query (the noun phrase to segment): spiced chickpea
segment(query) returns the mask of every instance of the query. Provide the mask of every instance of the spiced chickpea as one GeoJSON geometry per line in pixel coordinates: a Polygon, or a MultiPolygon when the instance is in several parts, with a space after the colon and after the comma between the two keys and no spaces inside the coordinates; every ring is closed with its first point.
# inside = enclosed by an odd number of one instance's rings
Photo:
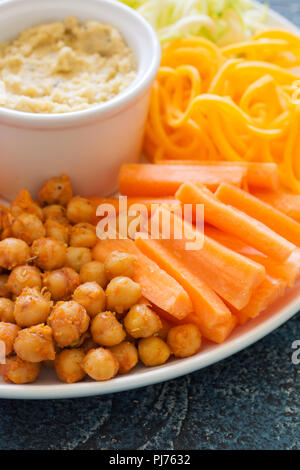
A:
{"type": "Polygon", "coordinates": [[[7,284],[9,276],[8,274],[0,274],[0,296],[3,297],[9,298],[11,295],[10,289],[8,288],[7,284]]]}
{"type": "Polygon", "coordinates": [[[53,360],[55,357],[55,352],[51,329],[48,325],[40,324],[19,331],[14,343],[14,349],[18,357],[24,361],[33,362],[39,362],[47,360],[53,360]]]}
{"type": "Polygon", "coordinates": [[[106,276],[110,280],[116,277],[121,276],[132,277],[134,273],[136,261],[137,259],[135,255],[116,251],[111,252],[106,258],[104,263],[106,276]]]}
{"type": "Polygon", "coordinates": [[[84,222],[86,223],[79,223],[71,227],[70,232],[70,246],[76,247],[80,247],[93,248],[97,242],[97,238],[95,226],[91,224],[84,222]]]}
{"type": "Polygon", "coordinates": [[[91,202],[87,199],[83,198],[79,196],[76,196],[71,199],[68,204],[67,209],[67,217],[69,221],[73,224],[77,224],[83,222],[92,223],[95,218],[95,210],[91,202]]]}
{"type": "Polygon", "coordinates": [[[44,220],[46,221],[50,219],[50,220],[54,220],[58,222],[63,225],[69,225],[69,222],[66,216],[66,208],[60,205],[54,204],[52,205],[46,206],[42,209],[43,213],[44,220]]]}
{"type": "Polygon", "coordinates": [[[67,248],[66,259],[66,266],[73,268],[75,271],[80,272],[82,266],[92,260],[91,250],[87,248],[81,247],[69,247],[67,248]]]}
{"type": "Polygon", "coordinates": [[[62,300],[68,300],[71,296],[74,291],[80,284],[80,276],[76,271],[68,267],[66,267],[61,269],[47,272],[43,274],[43,286],[50,292],[52,297],[55,301],[62,300]]]}
{"type": "Polygon", "coordinates": [[[85,372],[82,366],[83,360],[86,354],[80,349],[65,349],[56,355],[55,362],[55,367],[56,373],[60,380],[66,383],[74,383],[79,381],[83,379],[85,375],[85,372]]]}
{"type": "Polygon", "coordinates": [[[32,200],[32,198],[28,190],[24,189],[19,192],[16,198],[12,203],[10,207],[11,216],[16,217],[23,213],[27,213],[36,215],[40,220],[43,220],[43,212],[41,208],[37,202],[32,200]]]}
{"type": "Polygon", "coordinates": [[[84,307],[73,300],[67,302],[58,302],[54,307],[48,319],[48,323],[52,329],[54,338],[58,346],[62,348],[69,346],[77,342],[80,338],[80,336],[86,332],[89,326],[89,318],[84,307]]]}
{"type": "Polygon", "coordinates": [[[120,276],[111,280],[108,285],[106,291],[107,309],[115,311],[118,313],[123,313],[137,303],[141,295],[141,289],[140,285],[135,282],[127,277],[120,276]]]}
{"type": "Polygon", "coordinates": [[[168,345],[160,338],[155,336],[151,336],[153,337],[145,338],[141,339],[138,344],[138,350],[139,356],[141,360],[145,366],[156,366],[164,364],[168,360],[170,356],[171,352],[168,345]]]}
{"type": "Polygon", "coordinates": [[[66,257],[67,249],[66,245],[62,242],[51,238],[41,238],[34,241],[31,248],[31,254],[34,258],[34,263],[40,268],[45,271],[49,271],[63,267],[66,261],[66,257]]]}
{"type": "Polygon", "coordinates": [[[6,359],[6,363],[4,367],[4,372],[3,377],[6,382],[10,382],[16,384],[22,384],[31,383],[35,381],[38,377],[40,372],[41,367],[40,363],[35,363],[24,361],[17,357],[18,356],[14,356],[6,359]]]}
{"type": "Polygon", "coordinates": [[[44,183],[40,189],[38,197],[41,204],[46,205],[54,204],[67,205],[71,199],[73,194],[71,183],[69,178],[64,174],[60,177],[56,177],[51,179],[44,183]]]}
{"type": "Polygon", "coordinates": [[[13,348],[14,342],[17,336],[20,329],[17,325],[10,323],[4,322],[0,322],[0,341],[3,341],[5,345],[5,352],[7,357],[13,350],[13,348]]]}
{"type": "Polygon", "coordinates": [[[119,364],[117,359],[112,352],[104,348],[97,348],[89,351],[86,355],[83,361],[83,367],[85,371],[90,377],[96,381],[103,381],[111,379],[118,373],[119,364]]]}
{"type": "Polygon", "coordinates": [[[88,282],[96,282],[103,288],[105,288],[107,284],[107,280],[105,272],[104,264],[98,261],[91,261],[87,263],[86,263],[81,267],[80,272],[80,276],[81,280],[83,283],[88,282]]]}
{"type": "Polygon", "coordinates": [[[95,282],[88,282],[83,284],[82,284],[77,287],[73,294],[73,299],[79,303],[79,304],[83,305],[89,315],[93,317],[104,310],[106,301],[105,293],[103,289],[95,282]]]}
{"type": "Polygon", "coordinates": [[[198,352],[201,346],[202,339],[201,338],[201,334],[199,329],[196,325],[192,324],[183,324],[171,328],[168,334],[167,342],[171,350],[175,356],[183,358],[192,356],[198,352]]]}
{"type": "Polygon", "coordinates": [[[11,227],[11,232],[13,237],[23,240],[30,246],[33,242],[35,240],[45,236],[46,233],[45,228],[42,222],[36,215],[28,213],[22,213],[13,220],[11,227]]]}
{"type": "Polygon", "coordinates": [[[68,225],[63,224],[56,220],[52,219],[48,218],[44,224],[45,228],[45,233],[46,237],[55,239],[62,242],[66,244],[68,244],[69,240],[69,236],[70,230],[68,225]]]}
{"type": "Polygon", "coordinates": [[[6,238],[0,242],[0,267],[6,269],[12,269],[16,266],[26,264],[26,262],[30,257],[30,250],[28,245],[25,241],[14,238],[6,238]]]}
{"type": "Polygon", "coordinates": [[[42,323],[46,322],[51,310],[52,304],[50,300],[50,294],[47,295],[46,292],[44,295],[35,288],[27,287],[23,289],[21,294],[16,299],[14,309],[14,316],[17,324],[21,327],[28,327],[42,323]]]}
{"type": "Polygon", "coordinates": [[[126,338],[126,333],[121,323],[117,319],[115,313],[107,311],[99,313],[93,319],[91,325],[91,332],[93,340],[98,344],[102,346],[114,346],[122,342],[126,338]]]}
{"type": "Polygon", "coordinates": [[[42,278],[40,270],[37,267],[29,265],[22,265],[14,268],[11,272],[8,278],[7,282],[7,286],[12,294],[15,296],[19,296],[25,287],[32,287],[30,288],[36,287],[37,289],[41,289],[42,283],[42,278]]]}
{"type": "Polygon", "coordinates": [[[124,325],[126,330],[132,337],[137,338],[146,338],[152,336],[159,331],[162,327],[162,323],[158,315],[151,309],[147,305],[143,304],[135,304],[129,311],[126,316],[124,320],[124,325]]]}
{"type": "Polygon", "coordinates": [[[138,361],[138,354],[137,349],[134,344],[127,341],[123,341],[123,342],[117,345],[110,348],[111,352],[115,355],[119,363],[119,373],[123,374],[128,372],[135,367],[138,361]]]}
{"type": "Polygon", "coordinates": [[[16,323],[14,315],[14,302],[11,300],[7,298],[1,297],[0,300],[0,322],[16,323]]]}

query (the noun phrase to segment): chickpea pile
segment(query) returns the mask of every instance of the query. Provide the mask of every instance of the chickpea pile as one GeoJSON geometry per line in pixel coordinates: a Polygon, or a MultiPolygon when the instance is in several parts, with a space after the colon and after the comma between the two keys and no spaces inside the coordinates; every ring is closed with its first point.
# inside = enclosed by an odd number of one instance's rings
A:
{"type": "Polygon", "coordinates": [[[142,287],[133,280],[135,271],[136,256],[115,251],[109,254],[103,264],[93,258],[93,248],[97,242],[94,220],[94,208],[88,199],[73,195],[71,183],[66,175],[46,181],[39,191],[39,201],[34,201],[27,190],[22,190],[9,208],[0,207],[0,341],[4,342],[6,349],[6,363],[0,371],[7,382],[18,384],[34,382],[38,377],[42,366],[54,368],[60,380],[67,383],[75,383],[88,376],[97,381],[109,380],[118,374],[127,373],[135,367],[140,359],[145,366],[155,366],[164,364],[172,354],[176,357],[187,357],[196,353],[201,347],[201,334],[194,324],[181,324],[176,326],[162,319],[142,296],[142,287]]]}

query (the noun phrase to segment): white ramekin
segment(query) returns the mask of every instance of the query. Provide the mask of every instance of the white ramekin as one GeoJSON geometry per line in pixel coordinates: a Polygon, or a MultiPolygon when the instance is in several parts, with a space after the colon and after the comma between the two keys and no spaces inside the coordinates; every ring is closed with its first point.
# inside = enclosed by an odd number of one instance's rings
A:
{"type": "Polygon", "coordinates": [[[107,103],[86,110],[62,114],[34,114],[0,108],[0,195],[11,200],[21,188],[26,187],[35,195],[41,183],[46,179],[62,173],[68,174],[72,180],[75,192],[82,195],[109,195],[117,189],[117,177],[120,163],[137,161],[140,153],[151,87],[159,66],[160,58],[160,45],[154,31],[144,19],[133,10],[114,0],[5,0],[0,3],[0,41],[14,37],[22,30],[36,24],[60,20],[70,15],[78,17],[81,21],[94,20],[112,24],[120,30],[135,56],[138,66],[137,76],[129,88],[107,103]]]}

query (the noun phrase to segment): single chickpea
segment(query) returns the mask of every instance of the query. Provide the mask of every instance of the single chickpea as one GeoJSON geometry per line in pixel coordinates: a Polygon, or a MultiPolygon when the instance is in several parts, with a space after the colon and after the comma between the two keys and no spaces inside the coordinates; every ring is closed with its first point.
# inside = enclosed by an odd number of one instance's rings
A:
{"type": "Polygon", "coordinates": [[[118,313],[122,313],[130,308],[137,303],[141,295],[141,289],[140,285],[136,283],[127,277],[120,276],[115,278],[110,281],[106,289],[106,293],[107,305],[108,309],[115,311],[118,313]]]}
{"type": "Polygon", "coordinates": [[[42,278],[40,270],[37,267],[28,265],[22,265],[14,268],[11,272],[8,278],[7,285],[11,293],[15,296],[19,296],[25,287],[32,287],[30,288],[36,287],[37,289],[41,289],[42,283],[42,278]]]}
{"type": "Polygon", "coordinates": [[[170,356],[171,352],[168,346],[161,338],[153,336],[153,337],[141,339],[138,344],[138,348],[139,356],[141,360],[145,366],[156,366],[164,364],[168,360],[170,356]]]}
{"type": "Polygon", "coordinates": [[[201,338],[201,334],[199,329],[196,325],[192,324],[183,324],[171,328],[168,334],[167,342],[171,350],[175,356],[183,358],[192,356],[198,352],[201,346],[202,339],[201,338]]]}
{"type": "Polygon", "coordinates": [[[26,264],[26,262],[30,257],[30,250],[28,245],[25,241],[14,238],[6,238],[0,242],[0,267],[7,269],[12,269],[16,266],[26,264]]]}
{"type": "Polygon", "coordinates": [[[67,217],[69,221],[73,224],[77,224],[83,222],[93,223],[95,216],[95,210],[91,202],[87,199],[77,196],[71,199],[68,204],[67,209],[67,217]]]}
{"type": "Polygon", "coordinates": [[[103,381],[111,379],[118,373],[119,364],[116,358],[112,352],[106,349],[102,348],[97,348],[89,351],[86,355],[83,361],[83,367],[85,371],[90,377],[96,381],[103,381]]]}
{"type": "Polygon", "coordinates": [[[123,374],[128,372],[135,367],[138,362],[138,354],[137,349],[134,344],[127,341],[123,342],[110,348],[111,352],[115,355],[119,363],[119,373],[123,374]]]}
{"type": "Polygon", "coordinates": [[[9,298],[11,294],[10,290],[7,285],[8,280],[9,276],[8,274],[0,274],[0,296],[9,298]]]}
{"type": "Polygon", "coordinates": [[[66,349],[56,355],[55,362],[55,367],[56,373],[60,380],[66,383],[73,383],[81,381],[85,377],[85,372],[82,366],[82,364],[85,354],[81,349],[66,349]]]}
{"type": "Polygon", "coordinates": [[[11,232],[13,237],[23,240],[30,246],[34,240],[44,237],[46,232],[44,226],[42,222],[36,215],[27,213],[22,213],[13,220],[11,228],[11,232]]]}
{"type": "Polygon", "coordinates": [[[79,272],[82,266],[92,260],[91,250],[87,248],[81,247],[68,247],[67,249],[66,260],[66,266],[73,268],[75,271],[79,272]]]}
{"type": "Polygon", "coordinates": [[[3,376],[5,381],[9,383],[10,382],[16,384],[23,384],[35,382],[39,375],[41,367],[42,366],[38,363],[27,362],[22,360],[16,356],[7,358],[6,363],[4,367],[4,374],[3,376]]]}
{"type": "Polygon", "coordinates": [[[15,323],[16,323],[14,315],[14,302],[11,300],[7,298],[1,297],[0,300],[0,322],[15,323]]]}
{"type": "Polygon", "coordinates": [[[44,183],[39,192],[39,200],[41,204],[46,205],[54,204],[67,205],[71,199],[73,194],[71,183],[69,178],[64,174],[59,177],[55,177],[44,183]]]}
{"type": "Polygon", "coordinates": [[[73,300],[67,302],[58,302],[53,309],[48,319],[48,322],[52,329],[54,338],[58,346],[62,348],[69,346],[79,341],[81,335],[85,333],[89,326],[89,318],[84,307],[73,300]]]}
{"type": "Polygon", "coordinates": [[[106,299],[104,290],[95,282],[87,282],[77,287],[73,294],[73,299],[84,307],[89,315],[93,317],[104,310],[105,306],[106,299]]]}
{"type": "Polygon", "coordinates": [[[16,217],[23,213],[27,213],[36,215],[40,220],[43,220],[43,212],[41,208],[37,202],[32,200],[31,196],[28,190],[21,190],[16,198],[12,203],[10,207],[11,215],[14,217],[16,217]]]}
{"type": "Polygon", "coordinates": [[[114,251],[107,256],[104,263],[106,276],[110,280],[116,277],[121,276],[132,277],[134,273],[136,261],[137,257],[135,255],[121,252],[117,251],[114,251]]]}
{"type": "Polygon", "coordinates": [[[31,253],[32,257],[35,257],[34,262],[38,267],[45,271],[49,271],[63,267],[65,263],[67,250],[66,245],[60,241],[54,239],[48,238],[41,238],[34,241],[31,248],[31,253]]]}
{"type": "Polygon", "coordinates": [[[81,247],[92,248],[96,245],[97,241],[96,229],[94,225],[87,223],[79,223],[71,227],[70,234],[70,246],[77,247],[81,247]]]}
{"type": "Polygon", "coordinates": [[[17,336],[20,329],[17,325],[10,323],[4,322],[0,322],[0,341],[3,341],[5,345],[6,356],[8,356],[13,350],[13,348],[14,342],[17,336]]]}
{"type": "Polygon", "coordinates": [[[62,225],[67,226],[69,226],[69,222],[66,215],[66,210],[64,206],[53,204],[55,205],[50,205],[46,206],[42,209],[43,213],[43,216],[45,221],[49,220],[53,220],[56,221],[62,225]]]}
{"type": "Polygon", "coordinates": [[[52,304],[50,300],[50,295],[44,295],[35,288],[31,288],[25,287],[22,292],[21,295],[16,298],[14,310],[14,316],[17,324],[21,327],[28,327],[42,323],[46,322],[51,310],[52,304]]]}
{"type": "Polygon", "coordinates": [[[69,240],[69,230],[70,230],[68,226],[62,224],[56,220],[51,219],[47,219],[44,225],[45,227],[45,233],[46,237],[58,240],[66,244],[68,244],[69,240]]]}
{"type": "Polygon", "coordinates": [[[116,319],[115,313],[107,311],[99,313],[93,319],[91,325],[91,332],[93,340],[98,344],[102,346],[114,346],[122,342],[126,338],[126,333],[121,323],[116,319]]]}
{"type": "Polygon", "coordinates": [[[55,301],[62,300],[68,300],[71,296],[74,291],[80,284],[80,276],[76,271],[68,267],[66,267],[61,269],[47,272],[43,274],[43,286],[50,292],[52,297],[55,301]]]}
{"type": "Polygon", "coordinates": [[[103,288],[105,288],[107,284],[107,279],[105,273],[104,264],[100,262],[96,261],[92,261],[83,265],[80,270],[80,276],[81,280],[83,283],[88,282],[96,282],[103,288]]]}
{"type": "Polygon", "coordinates": [[[40,324],[19,331],[14,343],[14,349],[18,357],[24,361],[33,362],[41,362],[47,360],[55,360],[55,352],[54,345],[52,337],[52,331],[50,327],[44,324],[40,324]]]}
{"type": "Polygon", "coordinates": [[[152,336],[159,331],[162,327],[162,323],[158,315],[146,305],[142,304],[137,304],[130,308],[128,313],[124,319],[124,325],[126,330],[132,337],[137,338],[146,338],[152,336]]]}

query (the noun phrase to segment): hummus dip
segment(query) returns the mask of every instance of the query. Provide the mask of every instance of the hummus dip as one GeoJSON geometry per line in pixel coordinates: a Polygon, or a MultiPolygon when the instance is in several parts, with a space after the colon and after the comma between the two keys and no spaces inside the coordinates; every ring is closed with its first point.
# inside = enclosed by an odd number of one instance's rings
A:
{"type": "Polygon", "coordinates": [[[111,99],[127,88],[136,76],[136,63],[132,52],[128,47],[120,33],[115,27],[95,21],[88,21],[82,25],[75,17],[68,17],[64,21],[38,25],[21,32],[16,39],[0,43],[0,106],[20,111],[35,113],[66,113],[86,109],[107,101],[111,99]]]}

